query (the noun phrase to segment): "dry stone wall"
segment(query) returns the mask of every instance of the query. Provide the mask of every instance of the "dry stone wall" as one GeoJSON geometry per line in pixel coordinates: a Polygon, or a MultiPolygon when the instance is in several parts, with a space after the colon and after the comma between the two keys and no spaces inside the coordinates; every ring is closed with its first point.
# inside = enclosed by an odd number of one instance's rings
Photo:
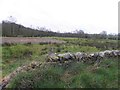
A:
{"type": "MultiPolygon", "coordinates": [[[[119,57],[120,57],[120,50],[105,50],[107,51],[103,51],[89,54],[80,52],[72,53],[67,53],[61,54],[53,53],[49,55],[48,54],[47,61],[48,62],[54,62],[52,63],[58,62],[62,62],[64,63],[66,61],[75,61],[88,63],[92,64],[90,63],[98,63],[104,58],[119,57]]],[[[19,67],[14,71],[7,76],[3,78],[1,82],[0,83],[0,89],[1,89],[5,88],[12,79],[13,78],[18,74],[21,72],[28,71],[35,68],[39,66],[44,66],[44,64],[48,64],[46,62],[42,63],[40,62],[36,62],[35,61],[31,62],[29,65],[21,66],[23,67],[19,67]]]]}
{"type": "Polygon", "coordinates": [[[106,51],[97,52],[89,54],[80,52],[72,53],[68,53],[70,52],[62,54],[53,53],[49,55],[48,54],[47,62],[61,62],[73,60],[76,61],[90,63],[94,63],[99,62],[104,58],[119,57],[120,57],[120,50],[104,50],[106,51]]]}
{"type": "Polygon", "coordinates": [[[8,84],[12,79],[13,78],[18,74],[21,72],[25,72],[33,69],[39,66],[41,66],[42,63],[40,62],[36,62],[34,61],[32,62],[28,65],[26,65],[19,67],[14,71],[7,76],[4,77],[0,83],[0,90],[6,87],[8,84]]]}

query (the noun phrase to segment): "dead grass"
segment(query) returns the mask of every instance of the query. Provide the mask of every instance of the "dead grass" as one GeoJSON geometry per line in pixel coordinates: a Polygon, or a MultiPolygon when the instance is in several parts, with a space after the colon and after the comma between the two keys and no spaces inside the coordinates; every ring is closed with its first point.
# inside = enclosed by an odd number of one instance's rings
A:
{"type": "Polygon", "coordinates": [[[47,38],[41,37],[43,38],[37,37],[2,37],[2,44],[7,43],[18,43],[22,44],[27,43],[35,44],[44,43],[65,43],[65,41],[53,39],[51,38],[47,38]]]}

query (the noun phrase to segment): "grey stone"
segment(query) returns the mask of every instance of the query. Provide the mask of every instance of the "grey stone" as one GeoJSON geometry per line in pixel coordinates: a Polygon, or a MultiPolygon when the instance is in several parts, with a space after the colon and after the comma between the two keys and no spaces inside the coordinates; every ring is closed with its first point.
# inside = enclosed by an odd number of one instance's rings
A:
{"type": "Polygon", "coordinates": [[[81,61],[82,57],[83,57],[83,53],[79,52],[78,52],[74,54],[74,56],[77,61],[81,61]]]}
{"type": "Polygon", "coordinates": [[[104,52],[99,52],[99,56],[103,58],[104,56],[104,52]]]}
{"type": "Polygon", "coordinates": [[[61,60],[61,59],[65,60],[69,60],[73,59],[74,55],[73,57],[73,54],[69,53],[66,53],[62,54],[58,54],[59,59],[61,60]]]}
{"type": "Polygon", "coordinates": [[[50,62],[54,61],[52,62],[57,62],[59,58],[56,53],[53,53],[48,56],[48,61],[52,61],[50,62]]]}

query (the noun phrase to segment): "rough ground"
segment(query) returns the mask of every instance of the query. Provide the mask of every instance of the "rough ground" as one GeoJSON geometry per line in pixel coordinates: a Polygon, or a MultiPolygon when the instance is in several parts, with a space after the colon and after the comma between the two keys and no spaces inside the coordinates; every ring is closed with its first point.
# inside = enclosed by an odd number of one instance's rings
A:
{"type": "MultiPolygon", "coordinates": [[[[53,62],[43,62],[42,64],[41,62],[36,62],[35,61],[30,63],[29,65],[23,66],[22,67],[18,67],[17,69],[8,75],[8,76],[6,76],[0,81],[0,86],[2,90],[2,88],[6,87],[9,83],[12,78],[14,78],[18,73],[20,73],[20,72],[28,71],[32,69],[35,69],[37,66],[43,66],[45,64],[53,63],[53,62]]],[[[115,54],[115,56],[117,56],[118,57],[120,55],[120,51],[119,50],[116,50],[114,51],[112,50],[112,51],[109,51],[108,50],[104,52],[107,52],[108,54],[110,54],[110,52],[118,52],[118,53],[115,53],[112,55],[114,57],[114,54],[115,54]]],[[[108,56],[111,56],[111,55],[108,55],[108,56]]],[[[105,58],[106,56],[104,55],[105,58]]],[[[79,57],[81,57],[80,55],[79,57]]],[[[92,56],[90,56],[91,58],[92,56]]],[[[96,63],[95,65],[97,65],[96,63]]],[[[91,54],[90,54],[91,55],[91,54]]],[[[95,55],[95,54],[94,54],[95,55]]]]}
{"type": "Polygon", "coordinates": [[[37,44],[42,43],[65,43],[65,41],[53,39],[52,38],[40,37],[2,37],[2,44],[7,43],[18,43],[22,44],[27,43],[37,44]]]}

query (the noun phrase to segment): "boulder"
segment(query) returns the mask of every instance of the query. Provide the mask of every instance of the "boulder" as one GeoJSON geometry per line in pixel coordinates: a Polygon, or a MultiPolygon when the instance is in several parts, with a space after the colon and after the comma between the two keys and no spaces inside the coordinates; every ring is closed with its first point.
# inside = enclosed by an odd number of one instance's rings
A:
{"type": "Polygon", "coordinates": [[[87,62],[88,60],[88,54],[84,53],[83,54],[81,60],[83,62],[87,62]]]}
{"type": "Polygon", "coordinates": [[[55,62],[56,62],[60,59],[59,58],[56,53],[53,53],[48,56],[48,61],[55,62]]]}
{"type": "Polygon", "coordinates": [[[99,56],[103,58],[104,58],[104,52],[99,52],[99,56]]]}
{"type": "Polygon", "coordinates": [[[88,57],[94,57],[94,53],[92,53],[88,55],[90,56],[88,57]]]}
{"type": "Polygon", "coordinates": [[[120,50],[114,50],[112,51],[114,55],[115,56],[120,56],[120,50]]]}
{"type": "Polygon", "coordinates": [[[86,62],[91,64],[92,63],[94,62],[94,53],[92,53],[87,56],[87,61],[86,62]]]}
{"type": "Polygon", "coordinates": [[[88,55],[88,59],[87,62],[91,64],[100,62],[103,57],[104,57],[104,53],[102,52],[95,52],[97,53],[93,53],[88,55]]]}
{"type": "Polygon", "coordinates": [[[75,60],[83,62],[96,63],[97,61],[97,63],[101,61],[101,59],[106,58],[104,57],[108,58],[116,56],[114,57],[119,56],[120,56],[120,50],[104,50],[106,51],[97,52],[89,54],[84,53],[80,52],[72,53],[67,52],[69,53],[59,54],[53,53],[49,55],[48,54],[48,59],[46,60],[53,62],[59,62],[57,61],[62,62],[68,61],[75,60]]]}
{"type": "Polygon", "coordinates": [[[74,56],[77,61],[81,61],[81,59],[83,55],[83,53],[79,52],[75,53],[74,52],[74,56]]]}
{"type": "Polygon", "coordinates": [[[108,50],[105,50],[104,53],[105,57],[109,57],[112,56],[112,51],[108,50]]]}
{"type": "Polygon", "coordinates": [[[56,55],[58,56],[60,61],[62,61],[62,60],[66,61],[74,59],[74,55],[70,53],[65,53],[64,54],[60,54],[56,55]]]}

